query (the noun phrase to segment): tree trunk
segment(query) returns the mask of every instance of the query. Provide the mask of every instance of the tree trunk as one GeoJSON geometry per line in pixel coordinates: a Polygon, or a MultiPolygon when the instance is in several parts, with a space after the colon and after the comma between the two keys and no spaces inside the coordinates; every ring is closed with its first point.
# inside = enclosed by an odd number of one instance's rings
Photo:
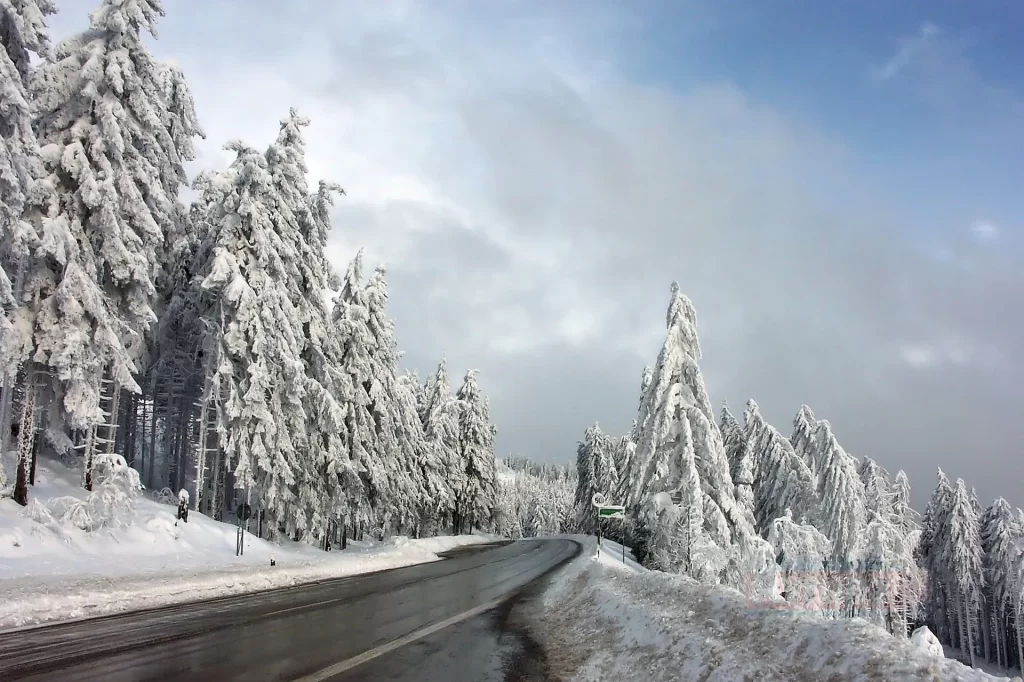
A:
{"type": "MultiPolygon", "coordinates": [[[[14,404],[14,391],[20,371],[17,369],[12,375],[3,377],[3,385],[0,391],[0,453],[6,453],[9,445],[15,445],[12,438],[11,423],[14,404]]],[[[15,280],[12,293],[14,298],[14,305],[5,307],[7,313],[11,312],[18,307],[21,300],[25,271],[24,258],[19,258],[16,268],[15,280]]]]}
{"type": "Polygon", "coordinates": [[[151,403],[144,388],[141,398],[141,438],[139,439],[140,453],[140,461],[139,466],[140,478],[144,483],[147,479],[146,478],[147,430],[151,412],[151,403]]]}
{"type": "Polygon", "coordinates": [[[152,488],[152,483],[154,479],[154,475],[156,464],[156,443],[157,421],[157,415],[156,394],[155,389],[151,399],[150,410],[149,458],[149,464],[147,482],[148,486],[152,488]]]}
{"type": "Polygon", "coordinates": [[[988,607],[988,602],[984,599],[979,599],[978,604],[981,611],[980,619],[983,655],[986,661],[991,661],[991,624],[990,613],[988,607]]]}
{"type": "Polygon", "coordinates": [[[31,455],[31,459],[29,475],[29,484],[35,486],[37,459],[41,441],[41,437],[35,437],[33,440],[33,445],[31,455]]]}
{"type": "Polygon", "coordinates": [[[1024,637],[1021,633],[1024,628],[1021,628],[1021,616],[1024,615],[1024,608],[1021,608],[1021,599],[1018,597],[1016,610],[1017,616],[1014,620],[1014,628],[1017,632],[1017,665],[1023,673],[1024,671],[1024,637]]]}
{"type": "Polygon", "coordinates": [[[344,550],[347,548],[348,535],[347,530],[348,532],[348,527],[347,522],[343,522],[342,526],[342,530],[341,549],[344,550]]]}
{"type": "Polygon", "coordinates": [[[33,463],[32,454],[34,450],[36,429],[36,405],[38,392],[37,375],[33,367],[26,372],[25,381],[25,394],[22,401],[21,417],[19,435],[19,453],[14,494],[14,500],[19,504],[25,507],[28,503],[28,486],[33,463]]]}
{"type": "Polygon", "coordinates": [[[971,668],[976,668],[976,661],[973,626],[971,614],[971,600],[969,596],[962,599],[965,618],[967,641],[967,646],[969,654],[969,660],[971,668]]]}

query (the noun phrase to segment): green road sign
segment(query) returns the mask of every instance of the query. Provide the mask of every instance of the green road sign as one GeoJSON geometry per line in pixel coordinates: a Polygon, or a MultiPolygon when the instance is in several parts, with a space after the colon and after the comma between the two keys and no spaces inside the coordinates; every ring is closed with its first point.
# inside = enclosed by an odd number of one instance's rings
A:
{"type": "Polygon", "coordinates": [[[607,506],[602,506],[598,508],[598,512],[599,518],[624,518],[624,507],[617,505],[609,505],[607,506]]]}

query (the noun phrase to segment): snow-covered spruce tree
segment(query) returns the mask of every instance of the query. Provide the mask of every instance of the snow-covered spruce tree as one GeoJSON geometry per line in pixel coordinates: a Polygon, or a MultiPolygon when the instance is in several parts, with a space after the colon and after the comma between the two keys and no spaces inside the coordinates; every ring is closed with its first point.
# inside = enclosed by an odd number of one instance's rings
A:
{"type": "Polygon", "coordinates": [[[373,481],[383,481],[384,470],[370,470],[378,465],[379,459],[370,456],[379,446],[367,386],[371,385],[374,366],[370,353],[374,340],[369,327],[369,315],[363,280],[363,252],[359,251],[348,266],[340,291],[335,300],[332,318],[340,347],[337,366],[340,376],[336,386],[336,398],[345,412],[345,425],[342,439],[347,451],[347,458],[356,472],[360,482],[359,497],[352,499],[349,522],[357,535],[375,518],[375,513],[387,500],[380,498],[382,491],[369,485],[373,481]]]}
{"type": "Polygon", "coordinates": [[[891,522],[892,512],[892,494],[887,471],[879,466],[873,459],[865,457],[857,471],[864,490],[865,520],[870,521],[874,519],[883,519],[891,522]]]}
{"type": "Polygon", "coordinates": [[[947,579],[942,551],[948,528],[948,517],[951,512],[953,491],[947,476],[940,468],[937,473],[937,484],[923,514],[922,527],[917,550],[918,557],[927,574],[927,616],[933,632],[945,643],[953,643],[959,628],[952,625],[956,623],[956,610],[952,603],[952,593],[947,579]]]}
{"type": "MultiPolygon", "coordinates": [[[[903,470],[898,470],[893,482],[890,510],[893,525],[900,540],[898,556],[899,565],[897,578],[898,588],[894,597],[894,608],[898,617],[897,623],[908,624],[917,620],[921,600],[925,593],[926,579],[925,571],[918,565],[917,554],[920,541],[921,529],[916,519],[921,515],[910,505],[911,491],[907,475],[903,470]]],[[[893,631],[899,635],[898,627],[893,631]]]]}
{"type": "Polygon", "coordinates": [[[1012,557],[1009,564],[1009,576],[1007,582],[1009,593],[1007,597],[1007,611],[1013,615],[1014,638],[1016,645],[1018,668],[1024,663],[1024,511],[1018,508],[1015,514],[1015,527],[1017,535],[1017,539],[1012,548],[1012,557]]]}
{"type": "Polygon", "coordinates": [[[793,421],[793,431],[790,437],[790,441],[796,454],[806,463],[817,486],[819,476],[820,464],[817,460],[818,448],[815,441],[815,435],[817,428],[817,421],[811,408],[806,405],[802,405],[793,421]]]}
{"type": "Polygon", "coordinates": [[[981,519],[981,539],[984,558],[985,580],[995,648],[995,660],[998,665],[1005,667],[1009,666],[1008,645],[1009,616],[1014,612],[1006,607],[1012,603],[1011,570],[1015,547],[1024,540],[1021,536],[1021,529],[1016,525],[1012,509],[1005,499],[998,498],[985,511],[981,519]]]}
{"type": "Polygon", "coordinates": [[[730,411],[727,403],[723,403],[720,427],[727,458],[730,466],[730,473],[735,486],[735,494],[737,502],[751,527],[755,527],[753,485],[754,481],[754,470],[750,447],[746,432],[730,411]]]}
{"type": "Polygon", "coordinates": [[[451,509],[454,502],[446,477],[446,467],[440,450],[435,443],[426,439],[417,409],[418,395],[422,388],[416,375],[407,373],[400,377],[396,386],[396,400],[401,418],[402,438],[408,442],[415,456],[415,479],[421,487],[416,536],[435,535],[442,519],[451,509]]]}
{"type": "Polygon", "coordinates": [[[826,563],[831,555],[831,541],[810,524],[801,525],[793,521],[791,512],[787,509],[784,515],[773,520],[768,535],[768,540],[774,551],[783,583],[784,597],[788,602],[800,605],[805,610],[822,612],[826,616],[836,616],[831,611],[833,602],[825,570],[826,563]]]}
{"type": "Polygon", "coordinates": [[[450,497],[450,502],[447,507],[438,510],[439,516],[438,523],[443,525],[450,516],[454,528],[460,524],[456,514],[455,502],[463,492],[466,486],[466,476],[459,450],[459,416],[455,400],[452,395],[447,372],[446,359],[443,358],[423,389],[420,416],[427,442],[435,449],[437,456],[443,467],[447,490],[450,497]]]}
{"type": "Polygon", "coordinates": [[[680,492],[685,489],[689,474],[686,464],[691,453],[701,487],[704,529],[713,543],[724,550],[732,545],[734,534],[750,531],[746,518],[737,504],[722,441],[697,362],[701,354],[696,329],[696,314],[691,302],[681,293],[677,284],[673,282],[667,316],[667,335],[640,409],[641,422],[628,493],[624,503],[637,510],[650,497],[661,492],[680,492]]]}
{"type": "Polygon", "coordinates": [[[962,648],[972,667],[976,667],[976,644],[978,640],[980,608],[984,584],[983,559],[979,521],[964,481],[958,478],[953,492],[951,509],[948,518],[948,532],[945,536],[946,543],[941,548],[946,561],[947,570],[961,622],[961,628],[966,636],[961,638],[962,648]]]}
{"type": "Polygon", "coordinates": [[[490,519],[495,494],[494,489],[495,466],[494,445],[495,429],[490,420],[488,399],[480,390],[476,380],[477,370],[468,370],[462,385],[456,394],[459,432],[459,452],[465,468],[466,484],[457,500],[458,517],[468,523],[466,530],[484,526],[490,519]]]}
{"type": "Polygon", "coordinates": [[[417,525],[423,496],[418,468],[418,454],[415,440],[420,434],[406,432],[403,425],[403,416],[397,400],[397,388],[399,355],[393,321],[387,314],[388,297],[385,266],[379,265],[366,283],[365,298],[367,313],[367,327],[373,340],[369,355],[371,363],[370,381],[366,388],[371,402],[369,406],[376,430],[378,447],[367,455],[373,464],[367,467],[369,472],[382,472],[383,476],[372,476],[367,480],[370,487],[381,492],[381,503],[376,510],[379,523],[385,532],[395,529],[400,531],[417,525]]]}
{"type": "Polygon", "coordinates": [[[831,568],[836,574],[851,570],[858,560],[858,542],[865,525],[864,487],[857,474],[856,461],[842,449],[832,431],[828,421],[820,421],[818,436],[823,449],[819,511],[816,525],[832,542],[831,568]]]}
{"type": "Polygon", "coordinates": [[[224,376],[224,448],[233,465],[236,486],[247,491],[269,518],[268,528],[274,537],[282,530],[290,536],[309,526],[308,512],[297,497],[296,484],[308,480],[301,451],[306,446],[305,371],[301,357],[300,326],[288,289],[287,261],[297,257],[292,244],[282,239],[275,227],[275,213],[278,203],[264,155],[238,141],[225,146],[238,154],[232,165],[207,188],[214,195],[205,202],[210,212],[208,220],[220,228],[213,238],[210,262],[202,264],[203,287],[211,296],[210,318],[217,321],[216,339],[220,358],[219,373],[224,376]]]}
{"type": "Polygon", "coordinates": [[[891,493],[885,470],[866,457],[860,468],[860,477],[865,490],[865,515],[866,523],[862,538],[862,579],[867,599],[867,617],[899,637],[906,637],[908,625],[915,616],[924,584],[923,575],[916,563],[914,554],[918,541],[917,527],[909,503],[910,490],[904,472],[899,472],[891,493]]]}
{"type": "Polygon", "coordinates": [[[344,193],[340,186],[321,182],[318,192],[311,196],[307,180],[306,155],[302,129],[309,125],[309,120],[291,109],[288,117],[281,121],[279,135],[266,151],[267,169],[277,202],[273,214],[274,229],[296,258],[284,263],[288,277],[284,282],[295,311],[305,378],[307,447],[299,454],[305,460],[299,468],[304,478],[297,482],[301,505],[308,511],[309,527],[296,529],[319,538],[328,530],[335,528],[347,510],[338,506],[346,503],[328,492],[339,487],[325,484],[325,479],[333,480],[328,469],[344,468],[343,446],[337,436],[343,429],[344,413],[334,396],[333,385],[338,379],[334,372],[334,364],[338,351],[324,294],[339,286],[338,277],[328,261],[325,250],[331,227],[329,213],[335,193],[344,193]]]}
{"type": "Polygon", "coordinates": [[[794,450],[788,439],[765,421],[755,401],[749,399],[744,413],[745,429],[753,463],[754,515],[759,533],[766,536],[774,519],[783,516],[788,508],[796,521],[806,523],[816,500],[810,470],[794,450]]]}
{"type": "Polygon", "coordinates": [[[616,503],[611,498],[617,488],[618,480],[614,464],[614,454],[615,444],[611,437],[602,431],[597,423],[586,430],[583,440],[579,442],[577,452],[577,465],[578,479],[575,497],[577,520],[579,527],[586,532],[594,532],[596,527],[595,509],[592,504],[593,494],[598,493],[604,495],[610,504],[616,503]]]}
{"type": "MultiPolygon", "coordinates": [[[[56,11],[50,0],[13,0],[0,5],[0,190],[0,368],[0,453],[8,450],[16,383],[21,373],[22,408],[31,408],[21,421],[18,442],[19,457],[13,495],[18,504],[27,505],[29,461],[35,429],[35,404],[38,397],[36,367],[31,361],[34,302],[25,298],[26,281],[34,280],[46,265],[37,255],[40,225],[38,207],[46,203],[47,186],[38,181],[43,175],[37,142],[32,126],[32,106],[28,92],[32,53],[45,59],[50,54],[45,18],[56,11]]],[[[0,470],[0,495],[7,491],[6,472],[0,470]]]]}
{"type": "Polygon", "coordinates": [[[112,452],[120,389],[140,392],[134,376],[144,337],[155,317],[156,282],[166,258],[166,236],[174,234],[181,212],[176,193],[185,182],[181,151],[170,129],[174,112],[163,89],[165,72],[144,47],[142,32],[154,33],[155,20],[164,13],[158,0],[105,0],[91,16],[88,30],[57,45],[54,62],[44,64],[32,74],[32,88],[37,114],[35,129],[55,200],[43,209],[41,257],[49,259],[52,274],[33,283],[31,294],[40,307],[36,320],[36,360],[48,367],[67,425],[84,433],[79,442],[86,459],[86,487],[91,487],[92,456],[99,445],[112,452]],[[108,426],[102,436],[95,429],[102,424],[108,426]]]}

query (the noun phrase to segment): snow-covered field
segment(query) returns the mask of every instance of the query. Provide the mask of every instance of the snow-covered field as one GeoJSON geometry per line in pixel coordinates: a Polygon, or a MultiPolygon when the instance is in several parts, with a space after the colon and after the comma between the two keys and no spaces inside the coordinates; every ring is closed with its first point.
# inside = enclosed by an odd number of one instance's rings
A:
{"type": "MultiPolygon", "coordinates": [[[[159,503],[147,495],[139,499],[132,526],[86,532],[74,528],[44,526],[23,515],[24,509],[9,499],[0,500],[0,629],[53,621],[101,615],[290,585],[438,560],[437,553],[462,545],[494,541],[492,535],[446,536],[413,540],[401,536],[381,542],[351,542],[347,550],[326,552],[302,543],[288,542],[276,545],[247,534],[244,556],[235,557],[236,526],[218,522],[191,510],[188,523],[175,524],[176,506],[159,503]],[[270,567],[271,554],[277,566],[270,567]]],[[[32,494],[39,501],[67,495],[84,497],[77,474],[56,463],[40,461],[32,494]]]]}
{"type": "Polygon", "coordinates": [[[624,679],[728,681],[777,680],[781,682],[886,680],[979,681],[1000,679],[969,668],[953,660],[931,656],[907,640],[897,640],[883,630],[861,620],[828,621],[813,615],[751,607],[741,593],[724,587],[707,587],[683,576],[646,571],[628,559],[624,566],[617,545],[607,546],[599,559],[595,558],[595,538],[576,536],[586,547],[580,557],[559,572],[542,598],[543,608],[533,614],[535,635],[544,647],[553,669],[576,681],[624,679]]]}

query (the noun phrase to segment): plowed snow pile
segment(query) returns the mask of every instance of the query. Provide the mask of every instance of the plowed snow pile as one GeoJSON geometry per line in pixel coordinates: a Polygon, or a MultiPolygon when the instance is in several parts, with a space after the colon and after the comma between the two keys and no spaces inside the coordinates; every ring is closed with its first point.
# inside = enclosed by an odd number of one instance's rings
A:
{"type": "Polygon", "coordinates": [[[1000,680],[951,660],[930,655],[908,640],[898,640],[879,628],[861,620],[827,620],[811,614],[750,606],[742,593],[725,587],[709,587],[683,577],[624,566],[614,551],[595,560],[594,540],[578,538],[586,544],[583,555],[559,573],[544,595],[542,612],[535,614],[535,638],[543,645],[553,670],[567,680],[588,681],[622,680],[728,682],[768,680],[782,682],[910,681],[921,680],[940,682],[1000,680]]]}

